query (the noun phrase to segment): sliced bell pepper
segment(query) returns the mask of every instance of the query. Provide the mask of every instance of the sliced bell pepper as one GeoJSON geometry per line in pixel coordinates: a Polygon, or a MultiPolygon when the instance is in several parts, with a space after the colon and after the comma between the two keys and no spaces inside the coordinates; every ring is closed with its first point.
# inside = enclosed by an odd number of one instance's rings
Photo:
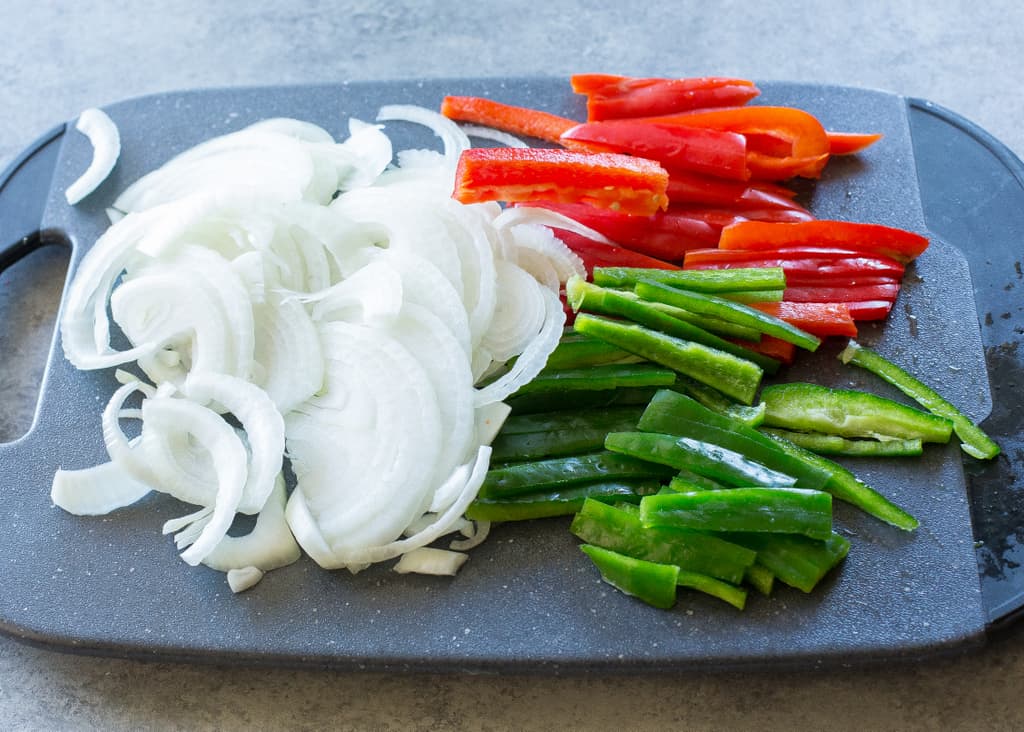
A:
{"type": "Polygon", "coordinates": [[[961,441],[961,448],[973,457],[980,459],[991,459],[1000,453],[1000,447],[954,405],[908,372],[879,354],[851,340],[839,357],[845,363],[853,363],[870,371],[899,389],[933,414],[952,420],[954,430],[961,441]]]}
{"type": "Polygon", "coordinates": [[[641,559],[670,564],[735,583],[741,582],[747,568],[754,563],[756,555],[754,551],[735,545],[709,534],[669,529],[644,529],[637,514],[622,509],[621,505],[613,506],[591,499],[585,501],[570,525],[570,532],[585,542],[641,559]]]}
{"type": "Polygon", "coordinates": [[[602,74],[575,74],[570,80],[574,92],[588,96],[588,121],[618,118],[654,116],[710,107],[739,106],[759,95],[760,90],[749,80],[713,77],[673,79],[659,78],[639,78],[602,74]]]}
{"type": "Polygon", "coordinates": [[[573,120],[537,110],[504,104],[485,98],[465,96],[446,96],[442,102],[441,113],[449,119],[492,127],[514,134],[527,136],[550,142],[557,143],[564,132],[579,123],[573,120]]]}
{"type": "Polygon", "coordinates": [[[795,208],[751,208],[738,210],[681,204],[682,205],[672,205],[670,209],[679,215],[684,215],[704,222],[713,227],[719,232],[726,226],[743,221],[757,221],[788,222],[809,221],[814,219],[813,215],[803,209],[795,208]]]}
{"type": "Polygon", "coordinates": [[[831,155],[845,155],[857,153],[873,144],[882,138],[883,134],[861,133],[851,133],[828,131],[829,149],[831,155]]]}
{"type": "Polygon", "coordinates": [[[773,336],[763,335],[758,341],[754,342],[733,339],[736,344],[786,365],[792,364],[795,360],[796,348],[794,344],[773,336]]]}
{"type": "Polygon", "coordinates": [[[707,110],[675,115],[646,118],[647,122],[661,124],[675,124],[708,129],[724,130],[750,135],[755,142],[753,148],[747,150],[747,165],[752,179],[777,181],[797,177],[818,178],[829,157],[829,139],[818,119],[806,111],[790,107],[770,106],[742,106],[729,108],[707,110]],[[764,152],[770,147],[765,143],[770,137],[777,141],[771,145],[771,152],[764,152]]]}
{"type": "MultiPolygon", "coordinates": [[[[686,251],[686,268],[700,268],[705,265],[717,267],[788,266],[795,270],[828,267],[834,267],[833,272],[846,274],[857,273],[902,276],[906,268],[901,261],[885,255],[868,253],[849,246],[837,246],[805,244],[801,245],[789,245],[776,248],[712,248],[686,251]]],[[[734,230],[732,226],[723,229],[723,237],[727,230],[734,230]]]]}
{"type": "Polygon", "coordinates": [[[795,202],[795,192],[780,185],[766,182],[755,182],[738,183],[718,178],[681,171],[671,171],[667,194],[673,203],[686,204],[704,204],[710,206],[739,209],[752,208],[777,208],[792,209],[808,213],[806,209],[795,202]]]}
{"type": "Polygon", "coordinates": [[[843,336],[856,337],[857,327],[845,303],[802,303],[785,302],[759,303],[750,305],[767,314],[772,315],[805,331],[821,337],[834,336],[843,336]]]}
{"type": "Polygon", "coordinates": [[[588,275],[597,267],[633,267],[651,269],[679,270],[677,265],[625,248],[593,240],[576,233],[556,228],[553,234],[582,259],[588,275]]]}
{"type": "Polygon", "coordinates": [[[954,427],[950,420],[868,392],[845,389],[835,389],[811,383],[796,382],[770,385],[762,390],[761,399],[766,405],[765,426],[836,435],[843,437],[919,439],[925,442],[947,443],[954,427]]]}
{"type": "Polygon", "coordinates": [[[583,544],[580,548],[593,562],[600,572],[603,580],[624,593],[660,609],[669,609],[676,603],[676,584],[679,577],[679,567],[674,565],[660,564],[634,558],[592,545],[583,544]]]}
{"type": "Polygon", "coordinates": [[[669,527],[687,530],[797,534],[824,541],[832,535],[832,496],[827,492],[809,489],[773,486],[769,487],[740,487],[731,489],[659,494],[642,497],[640,504],[641,523],[646,527],[669,527]]]}
{"type": "Polygon", "coordinates": [[[653,122],[642,120],[624,119],[585,123],[571,128],[560,137],[562,143],[568,145],[583,143],[592,148],[634,155],[656,161],[667,169],[689,171],[732,180],[744,181],[748,179],[746,141],[742,135],[730,131],[653,122]]]}
{"type": "Polygon", "coordinates": [[[712,254],[700,263],[689,262],[686,271],[725,271],[733,269],[781,267],[785,273],[786,283],[792,286],[807,285],[822,285],[843,286],[898,283],[904,272],[904,266],[894,259],[852,256],[840,259],[810,258],[803,259],[757,258],[747,258],[744,250],[717,250],[719,254],[712,254]],[[733,256],[740,252],[744,253],[739,257],[733,256]]]}
{"type": "Polygon", "coordinates": [[[717,243],[721,229],[697,218],[671,208],[646,216],[630,215],[622,212],[580,203],[537,201],[529,204],[558,212],[600,233],[618,245],[660,260],[669,261],[681,261],[687,249],[712,247],[717,243]]]}
{"type": "Polygon", "coordinates": [[[816,220],[795,223],[740,222],[724,229],[719,244],[719,248],[733,250],[772,249],[804,246],[821,247],[838,247],[887,256],[905,263],[914,259],[927,249],[929,240],[922,235],[898,228],[875,224],[828,220],[816,220]]]}
{"type": "Polygon", "coordinates": [[[894,302],[899,292],[900,286],[897,282],[877,285],[835,286],[808,286],[786,287],[783,299],[792,302],[812,302],[821,303],[854,302],[873,300],[878,300],[894,302]]]}
{"type": "Polygon", "coordinates": [[[668,174],[659,164],[646,159],[609,153],[590,154],[554,149],[516,148],[471,148],[463,152],[458,163],[453,197],[463,203],[494,201],[516,202],[542,200],[582,202],[646,217],[668,206],[667,192],[668,174]]]}
{"type": "Polygon", "coordinates": [[[892,307],[893,302],[886,300],[873,300],[869,301],[845,302],[852,318],[856,321],[868,321],[885,319],[892,307]]]}

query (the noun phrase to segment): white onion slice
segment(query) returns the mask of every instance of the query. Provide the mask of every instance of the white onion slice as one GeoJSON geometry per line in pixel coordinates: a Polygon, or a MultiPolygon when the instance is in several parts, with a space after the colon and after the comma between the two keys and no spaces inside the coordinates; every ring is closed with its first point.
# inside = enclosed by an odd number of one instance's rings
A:
{"type": "Polygon", "coordinates": [[[249,566],[242,568],[232,568],[227,571],[227,581],[229,586],[233,593],[240,593],[252,588],[260,582],[264,576],[264,572],[255,566],[249,566]]]}
{"type": "Polygon", "coordinates": [[[66,189],[65,196],[68,203],[74,206],[95,190],[109,175],[113,169],[120,154],[120,135],[116,125],[107,114],[96,108],[88,108],[81,113],[76,124],[76,129],[86,135],[93,148],[92,160],[84,173],[66,189]]]}
{"type": "Polygon", "coordinates": [[[253,566],[265,572],[291,564],[301,556],[301,551],[290,531],[285,518],[286,495],[283,476],[279,475],[262,511],[258,515],[255,526],[251,532],[242,536],[225,536],[218,544],[215,549],[202,560],[202,564],[219,571],[227,571],[253,566]]]}
{"type": "Polygon", "coordinates": [[[444,149],[444,156],[450,166],[454,167],[463,151],[471,147],[468,136],[454,122],[435,111],[424,107],[412,105],[387,105],[380,108],[377,117],[378,121],[406,121],[425,126],[442,140],[444,149]]]}
{"type": "Polygon", "coordinates": [[[460,127],[468,136],[497,142],[507,147],[518,148],[526,148],[530,146],[518,137],[509,133],[494,128],[477,125],[467,124],[461,124],[460,127]]]}
{"type": "Polygon", "coordinates": [[[469,557],[464,553],[428,547],[420,547],[404,554],[392,570],[401,574],[415,573],[436,576],[454,576],[469,557]]]}
{"type": "Polygon", "coordinates": [[[51,499],[55,505],[74,515],[102,515],[123,507],[133,504],[151,492],[151,487],[136,480],[115,462],[106,462],[90,468],[75,470],[58,469],[53,480],[51,490],[51,499]]]}

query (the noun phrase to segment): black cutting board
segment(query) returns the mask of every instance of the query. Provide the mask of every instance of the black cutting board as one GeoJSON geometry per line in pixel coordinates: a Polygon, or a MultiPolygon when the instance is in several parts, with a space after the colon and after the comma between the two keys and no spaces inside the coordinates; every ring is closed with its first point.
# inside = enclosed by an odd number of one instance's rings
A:
{"type": "MultiPolygon", "coordinates": [[[[1007,381],[988,426],[1010,453],[987,466],[965,463],[957,446],[930,448],[923,460],[849,462],[856,473],[917,515],[922,528],[909,535],[837,505],[836,522],[853,544],[848,560],[810,596],[782,586],[770,599],[752,595],[743,614],[711,598],[683,592],[674,611],[654,610],[603,585],[569,533],[567,519],[497,526],[455,579],[401,576],[382,565],[355,576],[321,570],[307,560],[269,574],[257,588],[235,597],[219,572],[184,565],[160,527],[184,507],[159,495],[104,518],[71,517],[50,504],[49,485],[56,467],[80,468],[105,460],[98,414],[116,386],[111,373],[78,373],[54,342],[33,427],[23,439],[0,446],[0,511],[8,518],[0,539],[0,629],[18,639],[66,650],[131,657],[404,670],[573,672],[814,665],[914,658],[972,648],[1022,604],[1014,561],[1021,399],[1007,381]]],[[[834,159],[820,181],[801,186],[803,200],[817,216],[888,224],[931,234],[934,243],[909,270],[898,303],[885,324],[862,326],[860,340],[913,368],[979,421],[993,410],[989,382],[1019,375],[1020,272],[1008,209],[1021,206],[1020,163],[1004,148],[958,116],[920,101],[868,90],[771,82],[756,103],[796,105],[818,115],[829,129],[882,132],[886,138],[857,157],[834,159]]],[[[0,182],[0,268],[44,243],[63,242],[71,247],[69,276],[106,223],[104,209],[125,186],[189,145],[267,117],[288,116],[312,121],[343,138],[349,116],[371,121],[382,104],[411,103],[436,109],[445,93],[478,95],[582,118],[583,107],[562,79],[410,81],[191,91],[129,100],[106,108],[122,132],[122,157],[109,180],[77,208],[66,205],[62,192],[87,166],[91,151],[84,137],[63,124],[43,137],[12,165],[0,182]]],[[[838,342],[802,358],[784,377],[862,388],[894,396],[879,380],[837,362],[838,342]]],[[[388,125],[397,148],[438,146],[423,127],[388,125]]]]}

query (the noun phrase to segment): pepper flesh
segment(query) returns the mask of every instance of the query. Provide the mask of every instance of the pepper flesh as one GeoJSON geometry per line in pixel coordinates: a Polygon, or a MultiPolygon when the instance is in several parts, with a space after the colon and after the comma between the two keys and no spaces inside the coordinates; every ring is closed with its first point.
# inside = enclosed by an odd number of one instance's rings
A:
{"type": "Polygon", "coordinates": [[[638,514],[622,510],[622,506],[611,506],[592,499],[586,500],[570,525],[570,531],[582,541],[644,560],[675,565],[683,569],[715,577],[734,584],[741,582],[747,568],[754,563],[756,555],[754,551],[709,534],[671,529],[644,529],[638,514]]]}
{"type": "Polygon", "coordinates": [[[597,267],[631,267],[657,269],[679,269],[678,265],[626,248],[593,240],[577,233],[555,228],[554,235],[581,258],[588,275],[597,267]]]}
{"type": "Polygon", "coordinates": [[[752,488],[740,487],[731,489],[650,495],[642,498],[640,504],[641,522],[646,526],[665,526],[690,530],[755,532],[798,534],[821,540],[827,539],[832,534],[832,496],[826,492],[785,487],[752,488]]]}
{"type": "Polygon", "coordinates": [[[505,131],[513,134],[527,136],[558,144],[560,137],[565,131],[578,124],[577,121],[538,110],[504,104],[486,98],[467,96],[446,96],[442,102],[441,113],[450,119],[482,125],[505,131]]]}
{"type": "Polygon", "coordinates": [[[672,565],[660,564],[637,559],[595,546],[583,544],[580,548],[593,562],[599,570],[604,580],[621,591],[657,608],[666,609],[673,607],[676,600],[676,585],[679,574],[679,567],[672,565]]]}
{"type": "Polygon", "coordinates": [[[795,223],[741,222],[724,228],[719,245],[720,249],[775,249],[798,246],[831,247],[845,248],[888,256],[905,263],[919,256],[927,249],[929,241],[926,237],[906,230],[875,224],[828,220],[817,220],[795,223]]]}
{"type": "Polygon", "coordinates": [[[672,337],[638,325],[622,323],[586,314],[580,314],[577,318],[574,327],[579,331],[598,338],[704,383],[745,404],[751,404],[762,379],[763,369],[751,361],[696,343],[672,337]]]}
{"type": "Polygon", "coordinates": [[[952,421],[954,429],[961,441],[961,448],[971,456],[981,459],[991,459],[1000,453],[1000,447],[965,415],[950,402],[908,372],[879,354],[856,343],[851,341],[839,357],[844,363],[853,363],[874,373],[897,388],[934,414],[952,421]]]}
{"type": "Polygon", "coordinates": [[[948,443],[954,424],[949,420],[867,392],[843,389],[834,389],[811,383],[772,384],[761,391],[761,400],[766,404],[765,425],[803,431],[810,431],[849,437],[920,439],[926,442],[948,443]]]}
{"type": "Polygon", "coordinates": [[[536,200],[583,202],[636,215],[650,215],[667,207],[668,173],[655,162],[630,156],[611,153],[584,153],[553,149],[519,148],[471,148],[460,154],[453,197],[464,204],[490,201],[520,202],[536,200]]]}
{"type": "Polygon", "coordinates": [[[716,77],[682,78],[678,79],[660,78],[642,78],[603,74],[574,74],[570,79],[573,91],[587,96],[588,120],[598,120],[631,117],[644,117],[712,107],[741,105],[759,95],[759,89],[750,80],[716,77]]]}

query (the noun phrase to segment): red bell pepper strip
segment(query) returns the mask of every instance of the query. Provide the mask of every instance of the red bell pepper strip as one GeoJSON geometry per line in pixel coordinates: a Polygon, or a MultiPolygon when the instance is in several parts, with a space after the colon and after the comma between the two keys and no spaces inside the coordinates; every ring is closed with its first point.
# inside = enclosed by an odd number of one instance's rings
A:
{"type": "MultiPolygon", "coordinates": [[[[881,274],[903,274],[903,263],[895,259],[845,246],[794,245],[775,248],[727,249],[723,248],[691,250],[686,253],[686,268],[704,265],[723,266],[730,265],[747,267],[752,266],[785,266],[784,262],[797,262],[812,260],[816,266],[862,261],[865,270],[881,274]]],[[[739,226],[745,226],[762,222],[745,222],[725,227],[722,232],[722,240],[739,226]]],[[[771,226],[788,226],[791,224],[767,224],[771,226]]]]}
{"type": "Polygon", "coordinates": [[[794,201],[796,192],[779,185],[765,182],[751,183],[738,183],[708,176],[680,171],[671,171],[667,193],[672,203],[687,204],[702,204],[710,206],[741,209],[750,208],[774,208],[791,209],[807,213],[807,210],[794,201]]]}
{"type": "Polygon", "coordinates": [[[855,321],[876,320],[881,320],[885,318],[891,309],[893,302],[885,300],[850,302],[845,303],[851,315],[855,321]]]}
{"type": "Polygon", "coordinates": [[[782,301],[784,302],[755,303],[750,306],[787,322],[805,331],[821,337],[834,336],[856,337],[858,332],[854,319],[845,303],[803,303],[782,301]]]}
{"type": "Polygon", "coordinates": [[[761,91],[749,80],[712,77],[675,79],[655,78],[639,78],[602,74],[578,74],[571,77],[573,91],[587,96],[588,121],[593,121],[629,117],[643,117],[669,114],[708,107],[739,106],[756,97],[761,91]]]}
{"type": "Polygon", "coordinates": [[[531,200],[547,200],[567,202],[582,202],[631,214],[647,216],[667,207],[668,173],[656,163],[642,158],[608,153],[589,154],[555,149],[515,148],[471,148],[463,152],[458,163],[453,197],[464,204],[491,201],[519,202],[531,200]]]}
{"type": "Polygon", "coordinates": [[[787,287],[784,292],[783,300],[793,302],[855,302],[872,300],[894,302],[901,286],[897,283],[879,285],[839,286],[835,287],[825,286],[809,286],[787,287]]]}
{"type": "Polygon", "coordinates": [[[817,118],[804,110],[788,107],[766,106],[748,106],[698,111],[684,114],[647,118],[647,122],[662,124],[676,124],[707,129],[725,130],[750,135],[756,142],[747,152],[747,164],[752,180],[783,180],[796,176],[818,178],[829,156],[829,141],[826,132],[817,118]],[[768,138],[775,138],[771,148],[772,153],[761,151],[766,148],[768,138]],[[788,143],[788,154],[776,154],[785,151],[784,143],[788,143]]]}
{"type": "Polygon", "coordinates": [[[831,155],[844,155],[853,154],[861,151],[871,145],[883,137],[883,134],[859,133],[849,133],[828,131],[829,149],[831,155]]]}
{"type": "Polygon", "coordinates": [[[850,248],[885,255],[905,263],[914,259],[926,250],[929,241],[926,237],[902,229],[874,224],[827,220],[817,220],[807,222],[785,223],[742,222],[726,228],[723,232],[719,247],[723,249],[775,249],[799,246],[835,247],[850,248]]]}
{"type": "Polygon", "coordinates": [[[761,209],[755,208],[736,210],[688,205],[672,205],[669,210],[704,221],[720,230],[726,226],[743,221],[752,221],[794,222],[813,220],[813,216],[802,209],[790,208],[767,208],[761,209]]]}
{"type": "Polygon", "coordinates": [[[620,246],[666,261],[681,261],[687,249],[714,246],[717,242],[722,227],[709,224],[700,218],[676,211],[673,207],[649,216],[626,215],[620,212],[578,203],[557,203],[540,201],[527,204],[558,212],[600,233],[620,246]]]}
{"type": "Polygon", "coordinates": [[[795,359],[796,348],[794,344],[782,340],[776,337],[762,334],[761,339],[757,342],[729,339],[736,344],[767,357],[780,361],[783,365],[791,365],[795,359]]]}
{"type": "MultiPolygon", "coordinates": [[[[904,273],[903,264],[891,259],[853,256],[837,259],[815,258],[792,259],[771,258],[771,251],[764,251],[765,258],[746,258],[742,260],[731,260],[724,256],[715,261],[715,257],[699,262],[692,260],[687,263],[686,269],[720,269],[762,267],[783,267],[788,285],[817,284],[883,284],[889,282],[898,282],[904,273]]],[[[731,255],[739,250],[717,250],[723,255],[731,255]]]]}
{"type": "Polygon", "coordinates": [[[746,144],[744,137],[734,132],[699,127],[657,123],[644,120],[623,119],[586,123],[570,128],[561,137],[562,144],[568,145],[583,143],[593,148],[630,154],[656,161],[669,170],[690,171],[732,180],[744,181],[748,178],[746,144]]]}
{"type": "Polygon", "coordinates": [[[595,267],[635,267],[649,269],[680,269],[677,265],[624,248],[593,240],[573,232],[554,228],[553,234],[582,259],[589,278],[592,274],[595,267]]]}
{"type": "Polygon", "coordinates": [[[531,137],[550,142],[558,143],[562,133],[580,123],[573,120],[537,110],[504,104],[486,98],[463,96],[446,96],[442,102],[441,113],[449,119],[487,126],[514,134],[531,137]]]}

